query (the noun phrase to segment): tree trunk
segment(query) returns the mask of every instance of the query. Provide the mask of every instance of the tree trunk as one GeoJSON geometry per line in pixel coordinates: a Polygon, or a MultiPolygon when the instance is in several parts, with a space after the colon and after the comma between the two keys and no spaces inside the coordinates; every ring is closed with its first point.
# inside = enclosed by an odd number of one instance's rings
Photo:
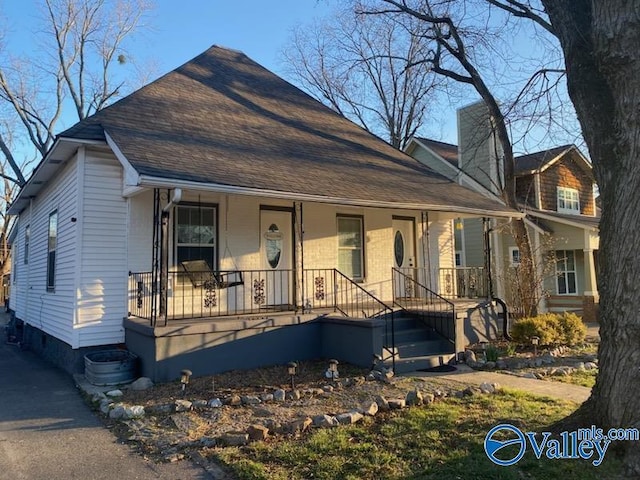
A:
{"type": "MultiPolygon", "coordinates": [[[[638,313],[640,302],[640,235],[640,161],[640,10],[635,1],[611,0],[605,2],[582,0],[542,0],[564,50],[569,93],[576,109],[591,156],[602,200],[602,216],[600,226],[600,268],[598,282],[600,297],[600,321],[599,374],[590,399],[582,408],[594,412],[593,421],[601,427],[640,428],[640,317],[638,313]]],[[[634,443],[624,442],[627,475],[634,478],[640,477],[640,451],[634,443]]]]}

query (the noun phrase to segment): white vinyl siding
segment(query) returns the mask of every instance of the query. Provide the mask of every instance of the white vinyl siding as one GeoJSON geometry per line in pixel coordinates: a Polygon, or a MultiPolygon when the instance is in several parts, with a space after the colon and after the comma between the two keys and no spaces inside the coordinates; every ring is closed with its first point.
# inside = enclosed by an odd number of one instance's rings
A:
{"type": "Polygon", "coordinates": [[[23,252],[25,240],[25,228],[29,226],[28,264],[16,260],[17,285],[12,292],[12,305],[16,308],[16,317],[73,346],[73,327],[72,320],[74,315],[76,267],[75,257],[76,245],[76,225],[71,219],[77,216],[78,176],[78,162],[76,157],[72,157],[50,181],[48,185],[20,215],[19,224],[26,226],[19,230],[16,238],[19,252],[23,252]],[[55,268],[55,291],[47,291],[47,270],[49,246],[49,227],[50,213],[57,211],[57,234],[55,268]]]}
{"type": "MultiPolygon", "coordinates": [[[[127,314],[126,302],[128,273],[127,262],[127,202],[122,196],[122,167],[114,157],[87,152],[84,168],[83,183],[84,193],[82,203],[81,275],[77,301],[78,305],[77,326],[79,347],[107,344],[120,343],[124,341],[123,319],[127,314]]],[[[151,248],[151,238],[148,242],[149,253],[151,248]]]]}

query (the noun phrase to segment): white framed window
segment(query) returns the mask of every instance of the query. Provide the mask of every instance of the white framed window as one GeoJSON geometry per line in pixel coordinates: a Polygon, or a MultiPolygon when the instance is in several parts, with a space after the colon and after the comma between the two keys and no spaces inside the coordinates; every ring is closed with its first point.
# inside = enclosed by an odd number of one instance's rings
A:
{"type": "MultiPolygon", "coordinates": [[[[17,282],[18,262],[17,261],[13,262],[12,261],[11,270],[11,283],[15,285],[17,282]]],[[[19,247],[17,243],[12,246],[12,255],[16,256],[14,257],[16,258],[20,258],[18,257],[19,251],[19,247]]]]}
{"type": "Polygon", "coordinates": [[[455,265],[456,267],[460,267],[463,266],[462,257],[462,251],[455,251],[455,265]]]}
{"type": "Polygon", "coordinates": [[[55,280],[56,258],[57,243],[58,217],[57,209],[49,215],[48,234],[48,242],[47,246],[48,250],[47,255],[47,291],[52,292],[55,290],[55,280]]]}
{"type": "Polygon", "coordinates": [[[520,252],[518,247],[509,247],[509,259],[510,265],[515,266],[519,265],[520,263],[520,252]]]}
{"type": "Polygon", "coordinates": [[[216,207],[211,205],[181,205],[176,206],[175,225],[175,239],[176,243],[175,262],[178,266],[182,262],[188,261],[205,260],[211,269],[217,269],[217,227],[216,218],[217,214],[216,207]]]}
{"type": "Polygon", "coordinates": [[[556,272],[557,294],[560,295],[572,295],[577,293],[575,258],[574,250],[560,250],[555,252],[556,256],[556,272]]]}
{"type": "Polygon", "coordinates": [[[355,216],[337,215],[337,222],[338,248],[338,270],[353,280],[360,280],[364,279],[364,245],[363,240],[364,236],[363,221],[363,216],[355,216]]]}
{"type": "Polygon", "coordinates": [[[30,225],[27,225],[25,229],[24,240],[24,254],[23,252],[24,260],[23,258],[24,264],[28,264],[29,256],[30,233],[30,225]]]}
{"type": "Polygon", "coordinates": [[[580,214],[580,209],[579,194],[578,190],[570,188],[562,187],[557,187],[557,211],[561,213],[580,214]]]}

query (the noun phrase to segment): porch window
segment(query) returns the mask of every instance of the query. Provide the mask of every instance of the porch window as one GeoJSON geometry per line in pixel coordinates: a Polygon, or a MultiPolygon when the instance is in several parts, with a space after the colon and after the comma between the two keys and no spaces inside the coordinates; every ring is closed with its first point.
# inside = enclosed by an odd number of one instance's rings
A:
{"type": "Polygon", "coordinates": [[[578,190],[564,187],[557,187],[557,210],[559,213],[580,214],[579,194],[578,190]]]}
{"type": "Polygon", "coordinates": [[[359,216],[337,216],[337,222],[338,244],[338,269],[347,276],[354,280],[362,280],[364,276],[363,218],[359,216]]]}
{"type": "Polygon", "coordinates": [[[557,293],[560,295],[568,295],[577,293],[575,260],[574,251],[570,250],[560,250],[556,252],[556,265],[557,287],[557,293]]]}
{"type": "Polygon", "coordinates": [[[47,268],[47,291],[53,292],[55,288],[55,274],[56,260],[57,238],[57,218],[58,214],[57,210],[49,214],[48,239],[47,268]]]}
{"type": "Polygon", "coordinates": [[[175,227],[176,233],[176,264],[180,266],[180,262],[199,260],[205,260],[211,269],[215,269],[217,265],[217,254],[216,250],[217,240],[216,207],[212,206],[188,205],[178,205],[176,209],[176,223],[175,227]]]}

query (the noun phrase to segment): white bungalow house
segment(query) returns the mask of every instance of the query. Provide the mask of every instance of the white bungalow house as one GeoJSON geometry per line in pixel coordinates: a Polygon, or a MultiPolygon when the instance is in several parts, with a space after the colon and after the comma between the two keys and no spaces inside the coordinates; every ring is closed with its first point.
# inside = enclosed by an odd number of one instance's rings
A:
{"type": "MultiPolygon", "coordinates": [[[[518,156],[514,160],[516,194],[525,217],[538,267],[538,287],[541,292],[540,311],[573,311],[583,316],[584,321],[596,321],[599,298],[597,284],[597,254],[599,246],[599,215],[595,199],[595,181],[591,164],[575,145],[566,145],[518,156]]],[[[498,198],[500,156],[483,102],[478,102],[458,110],[459,145],[455,145],[424,138],[413,138],[405,150],[425,165],[452,180],[489,198],[498,198]]],[[[492,270],[492,283],[495,294],[514,303],[513,298],[516,294],[510,287],[519,263],[519,253],[507,221],[496,219],[467,219],[454,219],[457,278],[457,288],[469,284],[463,280],[479,271],[492,270]]]]}
{"type": "Polygon", "coordinates": [[[189,368],[197,375],[312,358],[333,357],[365,365],[376,353],[397,362],[402,356],[400,331],[410,309],[435,315],[411,319],[435,335],[423,337],[422,352],[404,352],[404,356],[453,353],[461,347],[452,303],[439,296],[438,268],[453,268],[454,256],[451,219],[461,217],[511,217],[519,214],[447,179],[352,123],[239,52],[215,46],[184,65],[61,133],[9,209],[18,219],[13,247],[11,310],[24,322],[26,344],[70,371],[82,371],[84,353],[94,348],[127,348],[141,358],[142,373],[158,381],[176,378],[182,368],[189,368]]]}

